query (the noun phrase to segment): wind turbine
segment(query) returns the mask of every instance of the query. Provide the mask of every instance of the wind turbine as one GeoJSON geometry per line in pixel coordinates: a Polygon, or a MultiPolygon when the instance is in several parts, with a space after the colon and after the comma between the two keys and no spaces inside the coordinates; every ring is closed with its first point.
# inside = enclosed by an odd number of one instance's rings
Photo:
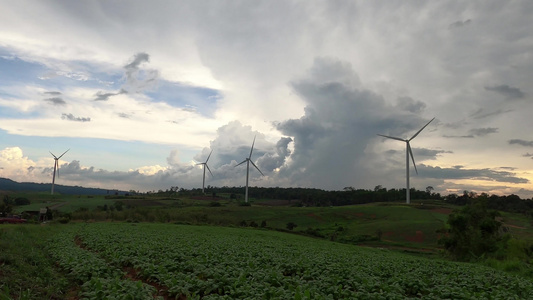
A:
{"type": "Polygon", "coordinates": [[[410,155],[415,169],[416,174],[418,174],[412,151],[410,145],[410,141],[414,139],[422,130],[432,122],[435,118],[433,118],[409,139],[404,139],[396,137],[389,136],[378,134],[380,136],[396,140],[401,141],[406,143],[406,203],[410,205],[410,192],[409,177],[410,179],[409,172],[409,157],[410,155]]]}
{"type": "Polygon", "coordinates": [[[214,150],[212,150],[207,158],[205,162],[195,164],[198,165],[203,165],[203,178],[202,193],[205,194],[205,183],[206,167],[207,169],[211,175],[211,176],[215,177],[214,176],[210,170],[207,164],[208,161],[213,151],[214,150]]]}
{"type": "Polygon", "coordinates": [[[250,157],[245,158],[245,160],[234,167],[236,167],[246,162],[247,166],[246,179],[245,200],[246,204],[248,201],[248,193],[249,173],[249,168],[250,162],[264,177],[264,175],[254,163],[251,159],[251,158],[256,137],[254,135],[254,138],[249,156],[250,157]]]}
{"type": "Polygon", "coordinates": [[[57,171],[57,175],[59,178],[59,169],[58,160],[66,153],[71,149],[69,149],[66,151],[58,157],[57,157],[50,151],[49,151],[52,155],[53,156],[55,161],[53,175],[52,186],[51,191],[52,196],[54,192],[54,187],[55,181],[56,169],[57,171]]]}

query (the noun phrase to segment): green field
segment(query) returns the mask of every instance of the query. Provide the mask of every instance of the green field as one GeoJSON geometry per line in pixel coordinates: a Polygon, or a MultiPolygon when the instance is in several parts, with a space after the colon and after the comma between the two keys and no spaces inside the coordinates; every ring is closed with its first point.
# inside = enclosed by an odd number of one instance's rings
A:
{"type": "MultiPolygon", "coordinates": [[[[85,299],[152,299],[156,298],[203,299],[406,299],[413,298],[436,299],[528,299],[533,297],[533,280],[514,276],[479,265],[413,257],[388,250],[366,248],[266,230],[165,224],[94,223],[50,226],[43,249],[57,265],[64,276],[64,290],[55,290],[56,294],[65,296],[74,293],[85,299]]],[[[2,230],[6,234],[14,234],[24,228],[11,226],[2,230]]],[[[30,290],[25,291],[31,296],[34,291],[30,290]]],[[[25,228],[26,234],[34,229],[25,228]]]]}
{"type": "Polygon", "coordinates": [[[445,227],[448,214],[457,208],[438,201],[418,201],[409,206],[398,203],[383,203],[330,207],[291,207],[287,201],[256,200],[249,206],[241,206],[237,200],[175,197],[125,197],[77,196],[21,193],[12,196],[29,198],[32,204],[15,207],[19,212],[39,209],[48,206],[54,210],[54,220],[44,225],[0,225],[0,299],[109,299],[115,297],[119,299],[297,299],[402,299],[410,298],[448,299],[524,299],[533,297],[530,260],[523,250],[533,242],[532,221],[524,215],[502,212],[500,220],[514,240],[509,250],[516,259],[511,261],[489,260],[484,262],[489,268],[479,264],[454,263],[442,259],[437,230],[445,227]],[[116,201],[122,202],[122,209],[116,209],[116,201]],[[296,225],[288,230],[288,224],[296,225]]]}

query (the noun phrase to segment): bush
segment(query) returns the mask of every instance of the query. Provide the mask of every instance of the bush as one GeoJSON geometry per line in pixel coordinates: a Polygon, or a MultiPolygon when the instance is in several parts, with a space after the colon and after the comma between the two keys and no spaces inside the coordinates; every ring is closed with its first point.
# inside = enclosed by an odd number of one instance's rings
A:
{"type": "Polygon", "coordinates": [[[31,203],[29,199],[21,197],[14,199],[14,201],[15,205],[20,206],[25,205],[29,205],[31,203]]]}

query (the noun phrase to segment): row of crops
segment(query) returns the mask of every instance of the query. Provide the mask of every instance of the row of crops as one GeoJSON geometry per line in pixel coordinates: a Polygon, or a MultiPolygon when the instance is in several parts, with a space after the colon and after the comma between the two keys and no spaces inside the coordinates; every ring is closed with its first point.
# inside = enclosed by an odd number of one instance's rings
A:
{"type": "Polygon", "coordinates": [[[370,249],[263,230],[159,224],[96,223],[92,224],[79,224],[67,227],[49,243],[49,251],[71,278],[82,285],[82,296],[89,299],[129,298],[134,299],[153,299],[157,292],[153,285],[164,288],[166,294],[173,298],[202,299],[404,299],[409,298],[440,299],[533,299],[533,281],[480,266],[419,258],[377,249],[370,249]],[[133,269],[142,280],[128,279],[126,269],[133,269]]]}

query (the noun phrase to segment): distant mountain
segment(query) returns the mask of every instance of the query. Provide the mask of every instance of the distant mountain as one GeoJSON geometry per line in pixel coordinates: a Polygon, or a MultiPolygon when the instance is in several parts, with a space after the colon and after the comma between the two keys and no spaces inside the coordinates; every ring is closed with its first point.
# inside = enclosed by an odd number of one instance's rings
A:
{"type": "MultiPolygon", "coordinates": [[[[38,183],[24,182],[20,183],[6,178],[0,178],[0,191],[9,191],[42,192],[51,192],[51,183],[38,183]]],[[[128,193],[125,191],[111,190],[95,188],[87,188],[79,186],[71,186],[61,185],[55,184],[54,188],[54,192],[61,194],[80,195],[103,195],[119,193],[117,194],[123,194],[128,193]]]]}

